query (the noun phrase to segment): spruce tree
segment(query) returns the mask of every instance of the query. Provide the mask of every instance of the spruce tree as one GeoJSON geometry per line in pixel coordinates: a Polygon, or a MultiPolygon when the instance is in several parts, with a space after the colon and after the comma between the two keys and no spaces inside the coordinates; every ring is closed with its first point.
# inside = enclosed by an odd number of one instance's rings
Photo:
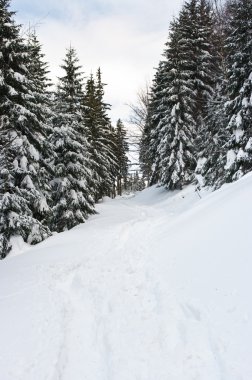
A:
{"type": "Polygon", "coordinates": [[[195,113],[194,118],[197,124],[197,135],[200,131],[200,127],[204,124],[204,119],[207,114],[207,106],[212,97],[217,79],[216,74],[218,62],[217,61],[217,52],[214,44],[215,40],[214,23],[212,12],[209,2],[206,0],[193,0],[185,5],[185,17],[184,34],[186,38],[190,38],[187,43],[192,50],[192,65],[191,69],[193,74],[194,84],[194,89],[196,96],[195,113]]]}
{"type": "Polygon", "coordinates": [[[167,83],[166,88],[167,108],[163,118],[161,131],[162,137],[160,144],[158,148],[161,159],[161,184],[170,190],[182,188],[186,184],[191,182],[194,168],[195,168],[195,149],[193,143],[195,136],[196,123],[193,116],[195,107],[195,102],[194,81],[192,68],[193,60],[192,52],[188,47],[187,35],[183,32],[189,21],[189,15],[186,8],[181,13],[179,19],[174,21],[171,26],[170,33],[170,40],[167,45],[166,54],[167,59],[166,70],[166,77],[167,83]]]}
{"type": "Polygon", "coordinates": [[[122,189],[126,187],[128,170],[128,165],[129,159],[128,161],[127,153],[129,150],[128,141],[127,143],[126,137],[127,133],[123,124],[120,118],[117,122],[115,133],[116,137],[115,144],[116,142],[116,155],[118,164],[117,175],[117,193],[118,195],[122,195],[122,189]]]}
{"type": "Polygon", "coordinates": [[[94,213],[94,203],[93,196],[94,192],[91,165],[91,158],[89,152],[89,145],[87,139],[87,132],[82,115],[82,102],[83,98],[82,87],[82,75],[75,50],[71,46],[67,51],[62,67],[65,75],[59,78],[59,83],[58,90],[56,94],[55,105],[54,129],[49,141],[54,145],[57,155],[54,162],[55,168],[55,177],[53,183],[53,213],[51,223],[51,228],[56,231],[60,232],[70,229],[80,223],[85,222],[89,215],[94,213]]]}
{"type": "Polygon", "coordinates": [[[202,128],[201,133],[204,137],[200,142],[198,149],[198,156],[197,167],[195,171],[198,189],[199,188],[206,186],[214,189],[220,187],[224,182],[224,168],[226,161],[226,145],[230,134],[226,127],[227,123],[227,119],[224,108],[226,98],[223,92],[225,85],[221,80],[218,86],[216,88],[216,96],[209,103],[207,109],[207,115],[204,121],[204,128],[202,128]]]}
{"type": "Polygon", "coordinates": [[[46,133],[40,118],[40,107],[36,99],[34,82],[30,79],[28,70],[29,62],[29,55],[27,47],[20,35],[20,28],[14,21],[14,12],[9,11],[9,0],[0,0],[0,43],[1,47],[0,62],[0,144],[1,151],[0,156],[0,190],[1,198],[0,207],[1,211],[0,226],[1,241],[0,254],[4,258],[11,248],[10,241],[12,236],[19,235],[31,244],[35,244],[50,235],[50,231],[38,221],[35,209],[42,213],[47,207],[44,197],[40,189],[38,180],[40,171],[41,159],[46,133]]]}
{"type": "Polygon", "coordinates": [[[38,39],[35,31],[29,30],[27,41],[28,55],[28,77],[33,84],[34,90],[33,94],[38,108],[37,114],[40,121],[41,127],[44,131],[44,136],[42,150],[40,157],[40,162],[39,175],[37,179],[44,205],[42,210],[35,208],[34,212],[37,218],[44,223],[47,224],[50,217],[51,210],[50,206],[52,203],[52,191],[50,183],[54,175],[53,166],[54,148],[49,141],[49,137],[52,133],[52,120],[53,116],[52,105],[52,93],[49,91],[51,83],[48,77],[49,72],[47,64],[44,59],[44,55],[42,52],[42,47],[38,39]]]}
{"type": "Polygon", "coordinates": [[[251,0],[232,0],[229,4],[228,8],[229,12],[229,22],[227,32],[226,46],[227,50],[227,92],[226,113],[228,120],[228,130],[230,133],[230,137],[226,147],[226,160],[224,182],[230,182],[236,180],[252,169],[252,104],[251,100],[252,94],[252,21],[252,4],[251,0]]]}
{"type": "Polygon", "coordinates": [[[150,98],[149,113],[141,144],[141,161],[148,161],[152,169],[152,175],[151,184],[159,183],[170,189],[180,188],[194,179],[193,173],[196,166],[198,146],[204,142],[204,119],[207,113],[208,103],[213,93],[214,81],[215,59],[213,45],[213,22],[210,8],[206,0],[190,0],[185,3],[178,18],[171,23],[170,34],[164,54],[164,59],[159,66],[150,98]]]}
{"type": "Polygon", "coordinates": [[[90,151],[92,162],[93,179],[95,184],[95,200],[97,201],[105,195],[111,196],[114,192],[115,181],[117,166],[117,161],[115,153],[116,148],[115,143],[115,132],[112,127],[107,112],[110,106],[103,101],[104,93],[104,85],[101,80],[101,74],[99,69],[95,81],[92,74],[88,80],[87,80],[83,105],[84,103],[84,118],[85,124],[88,130],[88,139],[90,146],[90,151]]]}
{"type": "Polygon", "coordinates": [[[210,39],[212,46],[212,56],[215,57],[214,66],[214,70],[212,74],[213,94],[208,97],[205,108],[205,114],[200,132],[196,140],[198,155],[197,167],[195,172],[198,187],[207,186],[213,188],[219,187],[224,182],[224,168],[226,157],[226,145],[230,134],[226,127],[228,122],[224,111],[225,107],[225,103],[227,99],[226,94],[227,83],[226,78],[227,74],[226,61],[226,53],[225,42],[226,34],[225,25],[227,22],[226,6],[222,10],[218,10],[214,7],[212,11],[213,13],[212,22],[214,29],[210,39]]]}
{"type": "Polygon", "coordinates": [[[167,85],[166,78],[166,62],[161,61],[157,69],[153,82],[149,96],[149,101],[148,105],[146,121],[140,145],[140,164],[143,175],[147,177],[148,183],[152,185],[157,183],[160,179],[161,159],[158,148],[161,141],[162,133],[162,126],[164,114],[167,109],[167,98],[165,95],[165,90],[167,85]]]}

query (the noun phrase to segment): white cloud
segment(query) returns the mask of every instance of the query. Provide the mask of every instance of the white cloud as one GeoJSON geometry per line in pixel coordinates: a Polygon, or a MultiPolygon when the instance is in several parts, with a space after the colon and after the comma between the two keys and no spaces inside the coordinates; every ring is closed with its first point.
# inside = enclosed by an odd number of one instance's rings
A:
{"type": "Polygon", "coordinates": [[[119,117],[125,120],[129,117],[129,109],[125,104],[134,101],[137,91],[146,81],[152,78],[154,66],[158,64],[167,37],[169,22],[173,15],[177,13],[183,0],[168,1],[164,0],[96,0],[92,1],[68,0],[45,0],[39,3],[36,9],[36,0],[34,0],[30,9],[25,0],[17,0],[12,4],[19,10],[18,17],[21,22],[27,24],[28,19],[34,24],[48,13],[48,15],[43,21],[37,31],[40,39],[44,46],[44,50],[54,79],[60,74],[59,67],[65,54],[65,49],[71,43],[77,50],[83,69],[88,76],[92,69],[93,73],[100,66],[103,73],[103,78],[106,83],[106,99],[112,106],[111,116],[114,121],[119,117]]]}

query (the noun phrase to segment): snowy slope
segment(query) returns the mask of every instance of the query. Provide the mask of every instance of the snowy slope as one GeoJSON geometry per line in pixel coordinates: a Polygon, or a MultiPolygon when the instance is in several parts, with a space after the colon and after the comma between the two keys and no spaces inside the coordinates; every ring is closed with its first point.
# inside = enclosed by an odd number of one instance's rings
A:
{"type": "Polygon", "coordinates": [[[85,224],[65,233],[57,235],[18,256],[8,258],[0,263],[0,380],[252,380],[252,275],[252,241],[251,237],[252,213],[252,176],[248,175],[239,181],[205,197],[201,201],[191,186],[180,192],[168,193],[162,189],[150,188],[130,199],[107,200],[98,206],[100,214],[93,217],[85,224]]]}

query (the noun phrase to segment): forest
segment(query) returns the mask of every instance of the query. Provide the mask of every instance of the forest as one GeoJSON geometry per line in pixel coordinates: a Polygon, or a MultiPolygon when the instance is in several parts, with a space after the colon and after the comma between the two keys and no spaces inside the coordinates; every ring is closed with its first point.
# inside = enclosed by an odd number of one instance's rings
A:
{"type": "MultiPolygon", "coordinates": [[[[29,30],[25,36],[21,33],[22,27],[16,23],[15,12],[10,11],[10,0],[0,0],[0,230],[0,257],[5,258],[10,251],[12,237],[20,236],[30,244],[37,244],[54,233],[68,230],[87,220],[89,216],[96,213],[95,204],[103,197],[120,195],[132,179],[129,175],[129,168],[127,130],[120,118],[114,127],[108,115],[111,106],[104,101],[104,87],[101,69],[85,78],[78,54],[72,45],[68,47],[61,67],[64,72],[55,87],[48,78],[49,68],[35,30],[29,30]]],[[[189,0],[184,3],[180,12],[171,22],[167,42],[152,83],[144,97],[134,106],[137,122],[142,125],[142,135],[139,147],[141,174],[137,180],[141,190],[145,185],[158,185],[170,190],[180,189],[189,184],[195,184],[197,188],[207,187],[214,190],[226,183],[235,181],[252,170],[252,0],[228,0],[224,4],[205,0],[189,0]]]]}

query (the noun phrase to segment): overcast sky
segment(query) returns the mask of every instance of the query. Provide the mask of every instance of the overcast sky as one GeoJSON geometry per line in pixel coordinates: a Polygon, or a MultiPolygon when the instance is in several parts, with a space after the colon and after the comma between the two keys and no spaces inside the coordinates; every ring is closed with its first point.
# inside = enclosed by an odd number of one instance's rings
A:
{"type": "Polygon", "coordinates": [[[61,75],[59,67],[65,55],[65,49],[71,44],[76,50],[86,76],[93,72],[100,66],[103,73],[103,81],[108,84],[106,88],[106,99],[112,106],[111,118],[114,122],[119,117],[126,121],[129,117],[130,111],[126,104],[134,102],[138,89],[144,86],[145,82],[151,80],[153,76],[153,68],[157,66],[167,38],[169,23],[173,16],[177,14],[182,4],[182,0],[12,0],[12,9],[17,11],[17,20],[27,28],[30,24],[36,27],[39,38],[43,45],[43,49],[50,66],[52,79],[56,82],[56,77],[61,75]]]}

